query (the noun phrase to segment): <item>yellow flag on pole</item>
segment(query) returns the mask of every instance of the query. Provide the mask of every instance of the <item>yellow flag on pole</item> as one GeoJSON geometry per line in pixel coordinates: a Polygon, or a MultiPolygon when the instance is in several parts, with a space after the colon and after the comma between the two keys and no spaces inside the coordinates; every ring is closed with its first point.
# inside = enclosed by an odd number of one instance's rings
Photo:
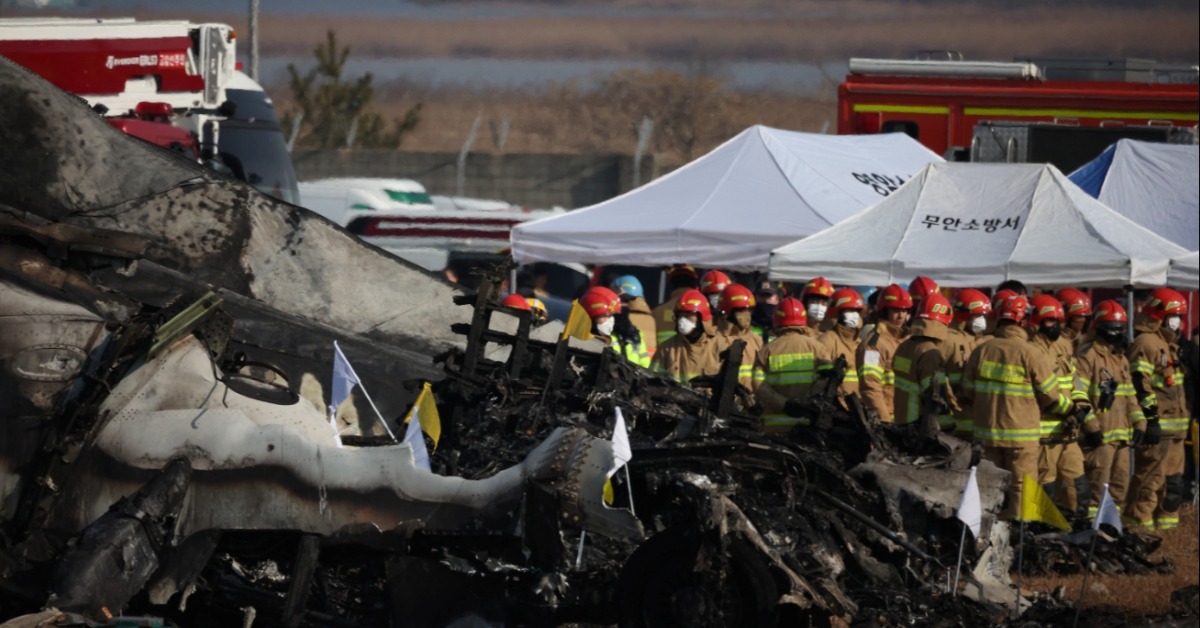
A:
{"type": "Polygon", "coordinates": [[[1028,521],[1039,521],[1055,527],[1065,531],[1070,531],[1071,527],[1037,480],[1028,474],[1024,474],[1022,492],[1022,505],[1019,520],[1028,521]]]}
{"type": "Polygon", "coordinates": [[[571,336],[581,340],[589,340],[593,338],[591,331],[592,323],[591,318],[576,299],[572,304],[568,319],[561,336],[559,340],[564,340],[571,336]]]}
{"type": "Polygon", "coordinates": [[[433,442],[435,449],[440,439],[441,429],[440,418],[431,387],[430,382],[425,382],[420,394],[405,418],[404,423],[409,423],[416,412],[421,430],[429,435],[433,442]]]}

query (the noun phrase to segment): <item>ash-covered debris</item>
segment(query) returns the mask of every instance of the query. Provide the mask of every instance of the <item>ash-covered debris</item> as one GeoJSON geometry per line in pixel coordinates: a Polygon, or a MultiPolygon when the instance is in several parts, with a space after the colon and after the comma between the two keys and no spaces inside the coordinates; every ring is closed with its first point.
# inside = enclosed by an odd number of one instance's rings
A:
{"type": "Polygon", "coordinates": [[[1057,531],[1028,535],[1024,558],[1024,573],[1029,575],[1040,574],[1070,575],[1084,573],[1090,551],[1091,557],[1091,572],[1107,575],[1140,575],[1173,573],[1174,565],[1170,558],[1163,557],[1157,560],[1149,559],[1162,545],[1162,537],[1144,532],[1127,530],[1123,534],[1111,536],[1088,529],[1082,531],[1067,533],[1057,531]],[[1091,549],[1093,537],[1097,537],[1095,547],[1091,549]]]}

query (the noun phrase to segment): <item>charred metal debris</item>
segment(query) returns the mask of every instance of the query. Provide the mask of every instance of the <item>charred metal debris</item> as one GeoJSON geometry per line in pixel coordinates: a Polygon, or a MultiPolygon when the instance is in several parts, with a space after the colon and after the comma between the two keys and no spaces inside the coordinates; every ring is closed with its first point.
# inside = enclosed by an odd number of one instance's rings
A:
{"type": "MultiPolygon", "coordinates": [[[[0,616],[59,612],[52,625],[111,625],[123,616],[187,626],[440,626],[466,622],[506,625],[742,626],[1001,625],[1023,611],[1021,625],[1058,624],[1072,609],[1063,600],[1018,600],[1008,576],[1012,555],[1008,525],[995,519],[1008,475],[983,461],[965,443],[946,436],[924,437],[867,421],[855,399],[818,398],[812,405],[818,427],[765,435],[742,409],[735,368],[704,382],[708,395],[655,376],[605,350],[538,338],[528,314],[496,306],[488,283],[476,294],[456,298],[459,307],[474,307],[471,323],[454,325],[466,347],[439,355],[445,377],[435,385],[444,431],[431,476],[413,468],[409,448],[379,435],[346,438],[346,448],[332,448],[310,424],[295,423],[299,438],[278,424],[323,414],[289,388],[279,389],[246,374],[247,359],[230,340],[236,323],[215,293],[157,308],[124,299],[123,309],[99,326],[75,378],[49,388],[11,386],[12,394],[36,407],[6,429],[4,550],[0,555],[0,616]],[[968,545],[959,596],[948,593],[961,528],[953,516],[970,465],[977,464],[985,514],[982,538],[968,545]],[[616,406],[629,422],[633,453],[628,474],[613,475],[613,505],[602,502],[616,406]]],[[[1030,542],[1026,563],[1054,570],[1080,563],[1088,541],[1048,534],[1030,542]]],[[[1102,544],[1095,562],[1110,572],[1152,567],[1144,540],[1102,544]]],[[[47,288],[45,279],[27,276],[4,284],[15,292],[35,285],[52,306],[80,299],[47,288]]],[[[59,281],[94,301],[100,290],[70,268],[59,281]]]]}

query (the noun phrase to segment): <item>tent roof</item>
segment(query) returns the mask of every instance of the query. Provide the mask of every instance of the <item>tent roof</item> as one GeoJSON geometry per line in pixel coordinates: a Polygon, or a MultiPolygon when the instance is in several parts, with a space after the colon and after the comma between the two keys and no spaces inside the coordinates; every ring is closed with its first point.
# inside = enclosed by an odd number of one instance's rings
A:
{"type": "Polygon", "coordinates": [[[1200,290],[1200,251],[1193,251],[1192,253],[1172,259],[1167,282],[1170,286],[1193,291],[1200,290]]]}
{"type": "Polygon", "coordinates": [[[820,233],[773,251],[769,272],[773,279],[802,280],[821,275],[838,284],[879,285],[912,280],[916,275],[927,275],[946,286],[991,286],[1011,278],[1042,285],[1105,286],[1153,286],[1165,284],[1169,258],[1185,254],[1185,250],[1141,227],[1090,197],[1050,164],[1017,164],[933,163],[893,194],[855,216],[820,233]]]}
{"type": "Polygon", "coordinates": [[[1156,143],[1123,139],[1108,148],[1098,157],[1071,174],[1070,179],[1091,195],[1124,216],[1188,250],[1200,249],[1200,228],[1196,227],[1200,219],[1200,146],[1156,143]]]}
{"type": "Polygon", "coordinates": [[[847,218],[892,191],[928,163],[941,158],[904,134],[841,136],[792,132],[754,125],[706,155],[665,176],[621,196],[560,216],[519,224],[512,231],[512,253],[518,264],[539,261],[662,265],[684,263],[735,270],[766,267],[771,249],[811,234],[847,218]]]}

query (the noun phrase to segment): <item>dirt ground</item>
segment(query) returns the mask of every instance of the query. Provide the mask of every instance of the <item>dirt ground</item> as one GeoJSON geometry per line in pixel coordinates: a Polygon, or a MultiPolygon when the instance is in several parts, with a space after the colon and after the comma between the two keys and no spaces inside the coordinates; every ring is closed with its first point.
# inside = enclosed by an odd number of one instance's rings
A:
{"type": "MultiPolygon", "coordinates": [[[[1134,618],[1146,615],[1161,615],[1171,611],[1170,597],[1172,592],[1186,586],[1200,584],[1200,542],[1198,538],[1197,511],[1190,503],[1181,510],[1180,527],[1159,534],[1164,542],[1152,559],[1169,558],[1175,565],[1174,573],[1163,575],[1129,576],[1106,576],[1094,574],[1088,578],[1089,593],[1084,600],[1084,607],[1108,607],[1115,613],[1134,618]]],[[[1064,599],[1073,601],[1078,599],[1083,575],[1070,576],[1045,576],[1025,577],[1022,585],[1027,591],[1052,592],[1059,587],[1065,587],[1064,599]]]]}

